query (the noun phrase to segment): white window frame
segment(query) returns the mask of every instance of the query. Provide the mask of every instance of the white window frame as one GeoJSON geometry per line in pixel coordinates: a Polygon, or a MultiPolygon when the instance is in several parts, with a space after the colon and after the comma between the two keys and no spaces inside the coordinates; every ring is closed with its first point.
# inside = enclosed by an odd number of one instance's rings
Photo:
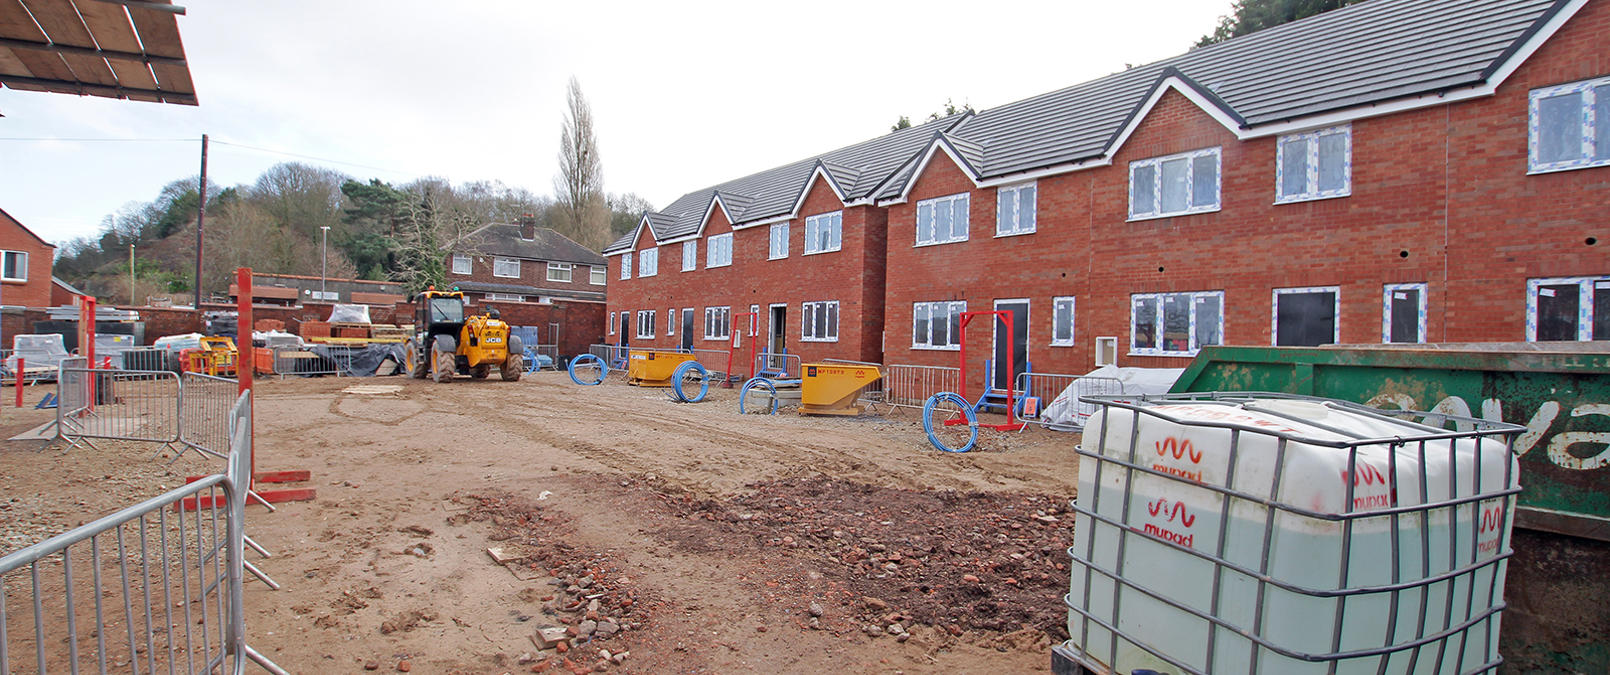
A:
{"type": "Polygon", "coordinates": [[[498,257],[494,257],[492,266],[493,272],[493,276],[499,278],[512,278],[516,279],[521,278],[521,262],[518,258],[498,257]],[[512,262],[513,267],[513,274],[499,273],[500,266],[506,266],[512,262]]]}
{"type": "Polygon", "coordinates": [[[607,285],[607,268],[600,266],[591,266],[590,264],[589,269],[590,274],[589,281],[590,285],[607,285]]]}
{"type": "Polygon", "coordinates": [[[709,237],[707,241],[706,264],[706,269],[729,266],[732,264],[733,248],[733,233],[725,233],[709,237]],[[717,253],[725,254],[719,257],[717,253]]]}
{"type": "Polygon", "coordinates": [[[500,302],[512,302],[521,303],[525,302],[525,296],[516,294],[496,293],[489,293],[485,296],[487,301],[500,302]]]}
{"type": "Polygon", "coordinates": [[[678,314],[675,307],[669,307],[667,313],[668,321],[667,319],[666,336],[674,336],[676,333],[676,326],[678,314]]]}
{"type": "MultiPolygon", "coordinates": [[[[915,211],[916,233],[914,247],[938,245],[967,241],[970,236],[970,193],[965,192],[918,201],[915,211]],[[924,241],[923,235],[924,229],[922,221],[922,215],[925,208],[933,215],[941,203],[950,209],[953,219],[956,212],[954,203],[958,201],[962,203],[961,213],[967,217],[968,222],[963,225],[962,234],[959,238],[947,233],[945,238],[940,238],[935,224],[935,239],[924,241]]],[[[951,226],[951,233],[955,230],[954,219],[951,226]]],[[[934,218],[937,224],[937,216],[930,215],[934,218]]]]}
{"type": "Polygon", "coordinates": [[[912,350],[955,351],[960,351],[960,336],[950,333],[948,326],[949,317],[954,309],[957,314],[967,311],[966,301],[937,301],[935,302],[919,302],[913,303],[912,327],[912,350]],[[944,308],[947,325],[947,343],[942,345],[935,345],[932,340],[933,334],[932,325],[933,309],[944,308]],[[929,320],[928,334],[920,341],[916,329],[916,320],[919,312],[925,312],[929,320]]]}
{"type": "Polygon", "coordinates": [[[470,275],[473,271],[473,260],[472,256],[460,254],[454,254],[451,263],[451,273],[458,275],[470,275]]]}
{"type": "Polygon", "coordinates": [[[1413,283],[1399,283],[1387,284],[1383,285],[1382,308],[1382,344],[1423,344],[1427,342],[1428,288],[1428,284],[1421,282],[1413,283]],[[1418,291],[1417,325],[1418,343],[1393,343],[1391,338],[1392,330],[1392,302],[1394,298],[1394,293],[1409,290],[1418,291]]]}
{"type": "Polygon", "coordinates": [[[340,297],[338,291],[308,291],[311,300],[318,301],[339,301],[340,297]]]}
{"type": "Polygon", "coordinates": [[[705,307],[705,331],[704,339],[708,341],[715,340],[727,340],[731,338],[731,309],[729,305],[720,307],[705,307]]]}
{"type": "Polygon", "coordinates": [[[1610,293],[1610,275],[1599,276],[1564,277],[1552,278],[1535,278],[1527,280],[1526,337],[1527,342],[1538,342],[1538,302],[1539,292],[1542,286],[1564,285],[1577,284],[1579,297],[1576,341],[1589,341],[1593,340],[1594,306],[1594,295],[1600,291],[1610,293]]]}
{"type": "Polygon", "coordinates": [[[1288,295],[1322,293],[1328,292],[1333,294],[1334,303],[1333,312],[1333,340],[1330,344],[1340,344],[1341,314],[1341,295],[1339,286],[1317,287],[1277,288],[1272,290],[1271,303],[1271,319],[1270,342],[1271,346],[1278,346],[1278,300],[1281,295],[1288,295]]]}
{"type": "Polygon", "coordinates": [[[789,255],[789,223],[786,221],[772,224],[769,229],[768,260],[786,259],[789,255]]]}
{"type": "Polygon", "coordinates": [[[637,256],[638,274],[639,278],[657,276],[658,248],[650,248],[638,252],[637,256]]]}
{"type": "Polygon", "coordinates": [[[1610,120],[1597,118],[1595,106],[1598,87],[1610,87],[1610,76],[1531,90],[1529,95],[1528,108],[1528,174],[1537,174],[1597,167],[1610,165],[1610,151],[1597,147],[1596,131],[1599,125],[1610,124],[1610,120]],[[1580,94],[1583,108],[1582,117],[1582,157],[1545,163],[1539,158],[1540,120],[1540,103],[1544,99],[1572,93],[1580,94]],[[1601,150],[1605,154],[1605,158],[1594,158],[1601,150]]]}
{"type": "Polygon", "coordinates": [[[620,275],[620,280],[627,280],[632,278],[632,262],[633,256],[631,251],[621,254],[620,275]]]}
{"type": "Polygon", "coordinates": [[[1351,195],[1352,144],[1350,124],[1280,136],[1277,139],[1276,176],[1276,203],[1280,204],[1346,197],[1351,195]],[[1342,166],[1343,186],[1329,190],[1319,190],[1320,158],[1320,138],[1338,135],[1344,137],[1342,166]],[[1287,145],[1296,142],[1304,142],[1307,159],[1305,183],[1307,189],[1301,193],[1285,194],[1285,156],[1287,145]]]}
{"type": "Polygon", "coordinates": [[[688,241],[683,243],[682,260],[681,270],[685,272],[697,269],[697,260],[698,242],[696,241],[688,241]]]}
{"type": "Polygon", "coordinates": [[[1223,184],[1222,151],[1220,147],[1212,147],[1187,152],[1132,161],[1129,165],[1129,180],[1127,184],[1126,200],[1129,201],[1128,222],[1220,211],[1222,207],[1223,184]],[[1162,212],[1162,164],[1181,159],[1186,160],[1186,175],[1188,202],[1184,210],[1162,212]],[[1205,156],[1213,156],[1215,165],[1216,187],[1213,204],[1194,206],[1189,203],[1195,194],[1195,160],[1205,156]],[[1146,167],[1153,167],[1153,204],[1156,211],[1138,213],[1133,198],[1136,173],[1146,167]]]}
{"type": "Polygon", "coordinates": [[[805,241],[802,255],[811,255],[838,251],[842,250],[842,210],[810,216],[805,219],[805,241]],[[817,240],[825,227],[828,233],[828,243],[826,247],[816,248],[817,240]]]}
{"type": "Polygon", "coordinates": [[[1199,314],[1197,310],[1203,298],[1217,298],[1219,307],[1217,324],[1218,346],[1225,343],[1224,321],[1227,310],[1224,290],[1204,291],[1141,293],[1130,294],[1130,304],[1129,331],[1131,336],[1128,354],[1132,356],[1156,356],[1193,357],[1205,346],[1217,346],[1199,344],[1198,339],[1199,314]],[[1162,347],[1164,341],[1162,331],[1165,324],[1167,299],[1171,296],[1183,296],[1188,298],[1189,316],[1187,350],[1167,350],[1162,347]],[[1135,330],[1136,306],[1140,300],[1155,299],[1155,313],[1152,324],[1158,332],[1153,337],[1153,347],[1139,347],[1135,330]]]}
{"type": "Polygon", "coordinates": [[[1016,236],[1035,233],[1037,226],[1037,200],[1038,194],[1036,181],[1009,186],[1004,186],[997,189],[997,205],[996,214],[997,218],[996,237],[1016,236]],[[1028,223],[1024,223],[1021,194],[1026,191],[1032,192],[1031,204],[1032,210],[1029,214],[1028,223]],[[1005,223],[1001,216],[1002,209],[1009,197],[1013,206],[1012,223],[1005,223]]]}
{"type": "Polygon", "coordinates": [[[1071,347],[1076,346],[1076,298],[1072,296],[1059,296],[1053,298],[1051,317],[1050,346],[1071,347]],[[1066,337],[1058,339],[1057,335],[1059,328],[1057,320],[1058,311],[1065,303],[1067,307],[1067,314],[1068,320],[1066,337]]]}
{"type": "Polygon", "coordinates": [[[549,261],[547,264],[546,281],[568,283],[573,280],[574,265],[569,263],[562,263],[549,261]]]}
{"type": "Polygon", "coordinates": [[[637,328],[636,331],[636,337],[640,339],[653,339],[655,336],[655,330],[656,312],[653,310],[641,310],[636,313],[637,328]]]}
{"type": "Polygon", "coordinates": [[[607,329],[607,335],[615,335],[616,316],[616,312],[611,311],[609,314],[607,329]]]}
{"type": "Polygon", "coordinates": [[[836,301],[824,301],[802,302],[799,321],[801,326],[801,342],[837,342],[839,338],[840,302],[836,301]],[[818,311],[824,313],[824,335],[815,335],[814,313],[818,311]]]}

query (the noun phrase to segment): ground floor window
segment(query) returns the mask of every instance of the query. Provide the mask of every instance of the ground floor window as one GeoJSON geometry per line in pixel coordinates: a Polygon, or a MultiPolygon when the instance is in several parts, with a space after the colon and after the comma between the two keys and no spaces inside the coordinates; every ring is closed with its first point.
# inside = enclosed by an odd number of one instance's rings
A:
{"type": "Polygon", "coordinates": [[[656,312],[652,310],[637,312],[637,337],[648,339],[652,339],[655,335],[655,330],[656,312]]]}
{"type": "Polygon", "coordinates": [[[1426,343],[1427,299],[1427,285],[1423,283],[1401,283],[1384,285],[1382,337],[1383,343],[1426,343]]]}
{"type": "Polygon", "coordinates": [[[1131,354],[1143,355],[1186,356],[1193,355],[1202,347],[1222,344],[1224,299],[1222,290],[1195,292],[1131,294],[1131,354]]]}
{"type": "Polygon", "coordinates": [[[677,313],[675,308],[669,308],[667,312],[666,336],[675,336],[676,326],[677,313]]]}
{"type": "Polygon", "coordinates": [[[916,349],[959,349],[961,342],[960,314],[966,311],[966,303],[962,301],[945,301],[939,302],[915,303],[913,315],[913,335],[912,346],[916,349]]]}
{"type": "Polygon", "coordinates": [[[1071,297],[1055,297],[1053,301],[1053,320],[1051,346],[1074,346],[1074,319],[1075,299],[1071,297]]]}
{"type": "Polygon", "coordinates": [[[489,293],[487,296],[487,301],[514,302],[520,303],[525,301],[525,296],[516,294],[496,293],[489,293]]]}
{"type": "Polygon", "coordinates": [[[1277,346],[1317,346],[1339,342],[1339,287],[1324,287],[1274,289],[1272,320],[1272,343],[1277,346]]]}
{"type": "Polygon", "coordinates": [[[1527,341],[1573,341],[1610,340],[1610,276],[1591,277],[1528,279],[1527,319],[1527,341]]]}
{"type": "Polygon", "coordinates": [[[820,341],[833,342],[838,340],[839,314],[839,302],[835,301],[803,302],[801,319],[802,333],[802,341],[820,341]]]}
{"type": "Polygon", "coordinates": [[[705,312],[705,339],[711,340],[726,339],[730,337],[731,319],[730,307],[706,307],[705,312]]]}
{"type": "Polygon", "coordinates": [[[613,335],[615,332],[614,328],[615,324],[616,312],[610,312],[608,322],[607,324],[608,334],[613,335]]]}

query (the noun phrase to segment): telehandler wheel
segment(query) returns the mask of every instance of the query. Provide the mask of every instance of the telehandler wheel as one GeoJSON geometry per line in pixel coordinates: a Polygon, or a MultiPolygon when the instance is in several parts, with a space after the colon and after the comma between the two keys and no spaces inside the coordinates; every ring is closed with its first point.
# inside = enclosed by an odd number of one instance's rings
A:
{"type": "Polygon", "coordinates": [[[429,375],[428,355],[411,340],[407,345],[404,363],[404,367],[408,376],[414,379],[426,379],[429,375]]]}
{"type": "Polygon", "coordinates": [[[438,383],[442,383],[452,380],[456,372],[454,353],[450,352],[437,351],[433,353],[434,366],[431,375],[433,380],[438,383]]]}
{"type": "Polygon", "coordinates": [[[471,377],[475,379],[483,379],[487,378],[490,372],[490,364],[483,364],[472,367],[470,371],[471,377]]]}
{"type": "Polygon", "coordinates": [[[524,360],[522,354],[518,353],[510,353],[500,368],[500,376],[503,381],[519,381],[524,370],[524,360]]]}

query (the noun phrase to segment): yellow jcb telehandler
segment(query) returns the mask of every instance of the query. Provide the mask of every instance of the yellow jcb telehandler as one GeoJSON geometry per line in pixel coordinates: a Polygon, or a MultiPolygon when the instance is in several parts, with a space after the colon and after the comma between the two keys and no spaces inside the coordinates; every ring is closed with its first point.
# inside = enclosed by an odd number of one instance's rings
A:
{"type": "Polygon", "coordinates": [[[441,291],[431,288],[415,296],[416,314],[415,320],[416,332],[407,342],[408,356],[407,371],[416,379],[432,378],[437,382],[448,381],[458,374],[464,374],[476,379],[485,379],[493,367],[497,368],[503,381],[518,381],[524,369],[522,344],[517,336],[511,334],[509,325],[501,320],[496,309],[489,309],[485,314],[466,317],[463,293],[457,290],[441,291]]]}

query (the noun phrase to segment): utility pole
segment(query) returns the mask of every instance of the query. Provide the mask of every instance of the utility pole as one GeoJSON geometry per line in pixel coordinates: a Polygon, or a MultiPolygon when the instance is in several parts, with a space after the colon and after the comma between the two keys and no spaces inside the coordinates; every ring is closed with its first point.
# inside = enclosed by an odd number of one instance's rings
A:
{"type": "Polygon", "coordinates": [[[135,279],[135,245],[131,243],[129,247],[130,275],[130,302],[131,306],[139,306],[136,301],[135,279]]]}
{"type": "Polygon", "coordinates": [[[202,271],[204,223],[207,199],[207,170],[208,148],[208,134],[202,134],[201,163],[199,186],[200,190],[198,204],[195,275],[194,284],[195,296],[194,305],[199,314],[202,295],[202,271]]]}
{"type": "Polygon", "coordinates": [[[327,262],[327,236],[330,226],[320,226],[321,232],[321,275],[320,300],[323,301],[327,299],[326,290],[327,262]]]}

